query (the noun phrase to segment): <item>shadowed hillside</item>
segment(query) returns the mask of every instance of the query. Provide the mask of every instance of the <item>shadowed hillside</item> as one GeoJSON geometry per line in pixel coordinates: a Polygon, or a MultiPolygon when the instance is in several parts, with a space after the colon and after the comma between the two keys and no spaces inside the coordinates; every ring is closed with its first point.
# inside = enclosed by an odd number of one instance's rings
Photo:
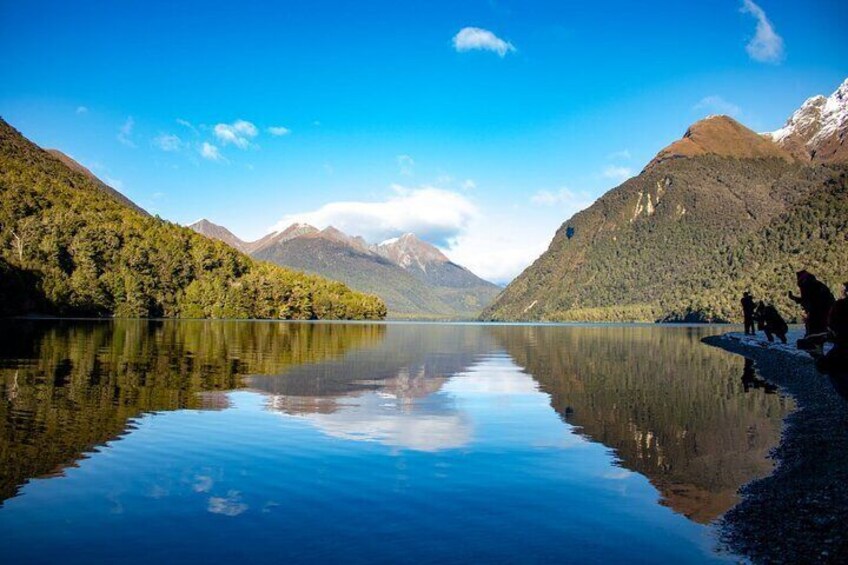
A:
{"type": "Polygon", "coordinates": [[[8,268],[27,275],[16,279],[28,284],[4,285],[2,312],[15,313],[37,312],[64,315],[142,317],[253,318],[382,318],[385,314],[385,305],[375,297],[354,292],[342,284],[257,262],[223,244],[212,241],[178,225],[145,215],[121,202],[90,174],[72,168],[27,140],[4,121],[0,120],[0,257],[8,268]]]}

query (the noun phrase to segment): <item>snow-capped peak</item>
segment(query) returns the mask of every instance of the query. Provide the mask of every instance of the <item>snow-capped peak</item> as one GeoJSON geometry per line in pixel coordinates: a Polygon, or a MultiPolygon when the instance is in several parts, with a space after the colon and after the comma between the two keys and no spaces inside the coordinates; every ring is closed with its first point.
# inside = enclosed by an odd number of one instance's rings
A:
{"type": "Polygon", "coordinates": [[[782,128],[764,135],[781,145],[796,142],[814,154],[820,144],[826,141],[832,136],[848,128],[848,78],[828,97],[817,95],[809,98],[792,115],[782,128]]]}

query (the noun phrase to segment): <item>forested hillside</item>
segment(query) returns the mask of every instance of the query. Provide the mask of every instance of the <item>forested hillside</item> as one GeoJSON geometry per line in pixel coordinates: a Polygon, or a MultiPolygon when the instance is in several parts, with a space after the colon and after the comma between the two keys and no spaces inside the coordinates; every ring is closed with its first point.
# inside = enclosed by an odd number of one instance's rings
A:
{"type": "MultiPolygon", "coordinates": [[[[270,246],[253,254],[256,258],[307,272],[319,272],[330,279],[344,281],[352,287],[380,296],[386,303],[391,316],[407,318],[437,317],[448,318],[456,315],[456,311],[440,299],[436,291],[388,260],[365,251],[358,250],[346,244],[322,238],[305,238],[296,238],[279,245],[270,246]]],[[[479,313],[482,306],[473,314],[479,313]]]]}
{"type": "Polygon", "coordinates": [[[500,291],[499,287],[478,277],[467,269],[454,263],[434,246],[409,233],[377,244],[368,244],[363,238],[349,235],[331,226],[321,230],[304,223],[296,223],[279,232],[273,232],[254,242],[244,242],[224,227],[203,219],[188,226],[194,231],[248,253],[254,258],[342,282],[356,290],[378,296],[386,303],[389,317],[409,319],[475,319],[500,291]]]}
{"type": "Polygon", "coordinates": [[[755,297],[773,301],[783,315],[800,321],[801,309],[785,295],[789,289],[797,292],[794,272],[805,268],[831,286],[835,296],[848,277],[848,167],[835,169],[833,177],[782,214],[772,220],[767,227],[747,236],[733,246],[711,255],[697,274],[685,283],[692,286],[701,285],[707,288],[688,303],[679,300],[668,305],[666,317],[670,320],[736,320],[739,316],[739,298],[744,290],[751,290],[755,297]]]}
{"type": "Polygon", "coordinates": [[[787,290],[794,287],[794,271],[806,267],[834,286],[845,277],[848,258],[846,238],[845,165],[834,164],[810,166],[788,158],[777,149],[770,157],[765,149],[752,154],[750,148],[771,142],[726,117],[715,117],[694,125],[683,140],[697,140],[697,148],[688,154],[673,149],[681,143],[672,144],[639,175],[607,193],[590,207],[562,224],[547,252],[519,276],[483,315],[485,319],[504,320],[654,321],[661,320],[723,321],[739,319],[738,302],[742,290],[750,287],[757,297],[774,301],[791,318],[801,314],[784,299],[787,290]],[[740,148],[740,155],[713,152],[712,147],[740,148]]]}
{"type": "Polygon", "coordinates": [[[273,318],[286,319],[372,319],[385,317],[385,305],[376,297],[352,291],[344,285],[253,260],[222,243],[205,238],[184,227],[139,213],[108,194],[91,177],[73,169],[27,140],[4,121],[0,120],[0,267],[4,279],[0,289],[0,312],[7,314],[31,312],[67,315],[135,317],[273,318]]]}

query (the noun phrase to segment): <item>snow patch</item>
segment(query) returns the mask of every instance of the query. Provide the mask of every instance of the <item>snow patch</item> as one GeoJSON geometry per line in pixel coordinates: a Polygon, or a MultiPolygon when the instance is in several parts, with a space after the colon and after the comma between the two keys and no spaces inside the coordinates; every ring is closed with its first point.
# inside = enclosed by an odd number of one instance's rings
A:
{"type": "Polygon", "coordinates": [[[821,95],[814,96],[806,100],[799,109],[794,112],[783,127],[763,135],[780,144],[788,138],[796,135],[804,139],[807,147],[814,148],[820,143],[848,126],[848,79],[846,79],[833,94],[828,97],[821,95]]]}

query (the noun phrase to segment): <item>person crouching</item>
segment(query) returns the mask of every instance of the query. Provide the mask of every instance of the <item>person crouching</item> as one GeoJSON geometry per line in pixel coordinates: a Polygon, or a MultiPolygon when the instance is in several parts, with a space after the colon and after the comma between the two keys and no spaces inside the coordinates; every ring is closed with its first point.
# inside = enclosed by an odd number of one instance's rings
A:
{"type": "Polygon", "coordinates": [[[787,339],[788,325],[773,305],[760,301],[755,312],[759,329],[763,330],[769,342],[773,342],[776,335],[784,345],[787,343],[787,339]]]}

